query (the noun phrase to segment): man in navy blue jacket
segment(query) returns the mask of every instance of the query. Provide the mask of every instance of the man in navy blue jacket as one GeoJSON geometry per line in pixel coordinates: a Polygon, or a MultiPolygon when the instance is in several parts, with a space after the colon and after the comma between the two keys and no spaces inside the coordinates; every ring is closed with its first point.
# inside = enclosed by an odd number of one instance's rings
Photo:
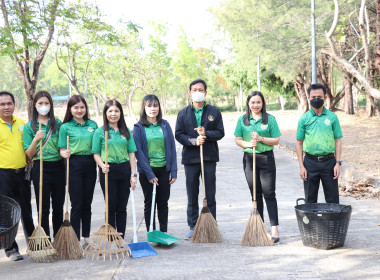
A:
{"type": "Polygon", "coordinates": [[[185,239],[189,239],[193,236],[193,231],[199,215],[198,197],[199,193],[199,179],[201,172],[200,145],[203,145],[204,170],[207,205],[216,220],[216,203],[215,199],[216,185],[216,164],[219,160],[219,151],[217,141],[223,138],[225,134],[221,112],[214,106],[208,104],[203,100],[207,94],[207,86],[205,81],[199,79],[192,82],[189,87],[192,100],[192,104],[179,111],[177,119],[175,133],[176,140],[183,145],[182,156],[182,164],[184,164],[188,200],[187,211],[187,219],[190,230],[185,236],[185,239]]]}

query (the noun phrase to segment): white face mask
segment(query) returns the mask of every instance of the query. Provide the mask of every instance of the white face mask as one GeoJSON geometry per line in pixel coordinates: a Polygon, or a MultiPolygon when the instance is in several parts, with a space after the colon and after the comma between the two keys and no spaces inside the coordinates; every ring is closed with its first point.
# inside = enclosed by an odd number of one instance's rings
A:
{"type": "Polygon", "coordinates": [[[203,92],[195,91],[191,93],[192,100],[195,102],[200,102],[204,101],[205,93],[203,92]]]}
{"type": "Polygon", "coordinates": [[[40,107],[36,107],[37,112],[42,115],[44,116],[48,114],[50,110],[50,107],[48,106],[42,106],[40,107]]]}

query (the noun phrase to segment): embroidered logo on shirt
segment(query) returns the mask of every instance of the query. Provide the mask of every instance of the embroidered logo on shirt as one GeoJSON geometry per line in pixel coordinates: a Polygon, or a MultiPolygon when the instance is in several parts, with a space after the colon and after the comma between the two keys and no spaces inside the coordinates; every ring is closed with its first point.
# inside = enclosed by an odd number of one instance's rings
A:
{"type": "Polygon", "coordinates": [[[268,127],[268,125],[266,124],[262,124],[261,127],[262,130],[266,130],[268,127]]]}
{"type": "Polygon", "coordinates": [[[325,119],[324,123],[327,125],[330,125],[331,123],[329,119],[325,119]]]}
{"type": "Polygon", "coordinates": [[[213,115],[209,115],[208,118],[208,120],[212,122],[213,120],[214,122],[214,116],[213,115]]]}
{"type": "Polygon", "coordinates": [[[23,127],[24,129],[23,125],[20,125],[19,127],[19,131],[23,131],[23,127]]]}
{"type": "Polygon", "coordinates": [[[94,129],[91,127],[89,127],[88,130],[90,132],[94,132],[94,129]]]}
{"type": "Polygon", "coordinates": [[[159,130],[160,133],[163,133],[163,131],[161,127],[159,130]]]}

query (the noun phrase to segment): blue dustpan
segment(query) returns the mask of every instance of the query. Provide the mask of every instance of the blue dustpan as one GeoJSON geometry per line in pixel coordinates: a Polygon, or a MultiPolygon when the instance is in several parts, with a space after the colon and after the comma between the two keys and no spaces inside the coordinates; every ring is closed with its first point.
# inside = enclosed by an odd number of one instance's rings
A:
{"type": "Polygon", "coordinates": [[[131,253],[131,257],[134,258],[139,258],[144,257],[153,256],[157,255],[157,253],[151,245],[147,242],[139,242],[135,243],[128,243],[129,248],[130,246],[131,253]]]}
{"type": "Polygon", "coordinates": [[[139,258],[144,257],[153,256],[157,255],[157,252],[153,248],[148,242],[138,242],[137,235],[136,217],[135,204],[134,196],[134,192],[131,188],[131,198],[132,204],[133,224],[133,232],[134,230],[133,239],[133,243],[128,243],[128,245],[131,251],[131,257],[134,258],[139,258]]]}

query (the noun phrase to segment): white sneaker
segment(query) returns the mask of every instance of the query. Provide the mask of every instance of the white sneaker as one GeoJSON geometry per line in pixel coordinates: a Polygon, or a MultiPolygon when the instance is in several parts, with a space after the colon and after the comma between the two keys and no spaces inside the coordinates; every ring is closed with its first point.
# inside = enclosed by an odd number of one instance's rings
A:
{"type": "Polygon", "coordinates": [[[186,233],[184,237],[185,240],[190,240],[192,238],[194,231],[195,230],[190,229],[189,232],[186,233]]]}

